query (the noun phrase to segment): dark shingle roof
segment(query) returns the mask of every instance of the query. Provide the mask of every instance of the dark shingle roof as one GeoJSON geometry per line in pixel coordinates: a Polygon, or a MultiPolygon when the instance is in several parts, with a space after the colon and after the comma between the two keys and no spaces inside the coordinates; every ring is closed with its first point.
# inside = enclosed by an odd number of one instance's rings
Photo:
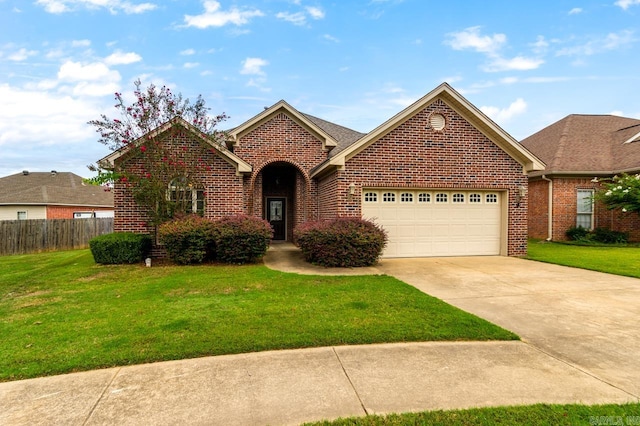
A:
{"type": "Polygon", "coordinates": [[[334,138],[337,142],[337,146],[332,149],[329,155],[330,157],[335,155],[354,143],[367,134],[356,131],[334,123],[321,119],[305,113],[300,113],[312,122],[334,138]]]}
{"type": "Polygon", "coordinates": [[[627,143],[632,137],[640,133],[640,120],[610,115],[575,115],[570,115],[523,140],[521,144],[546,163],[547,167],[545,174],[576,172],[605,172],[616,173],[640,170],[640,140],[627,143]]]}
{"type": "Polygon", "coordinates": [[[48,173],[38,172],[32,172],[27,174],[21,173],[0,178],[0,204],[63,205],[105,207],[112,207],[114,203],[112,192],[105,191],[102,187],[83,183],[82,177],[69,172],[48,173]]]}

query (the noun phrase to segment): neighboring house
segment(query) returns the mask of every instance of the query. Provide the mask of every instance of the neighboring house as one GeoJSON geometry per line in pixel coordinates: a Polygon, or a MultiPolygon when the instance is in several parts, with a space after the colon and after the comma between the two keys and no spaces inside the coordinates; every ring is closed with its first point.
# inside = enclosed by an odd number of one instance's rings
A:
{"type": "Polygon", "coordinates": [[[614,210],[608,210],[602,203],[592,203],[593,194],[601,187],[599,182],[621,173],[640,173],[640,120],[610,115],[570,115],[523,140],[521,144],[546,163],[547,167],[545,171],[532,171],[529,175],[529,237],[556,240],[566,240],[566,232],[570,227],[580,226],[590,229],[601,227],[619,231],[629,232],[631,240],[640,241],[640,219],[637,213],[624,213],[614,210]]]}
{"type": "MultiPolygon", "coordinates": [[[[196,129],[181,119],[174,119],[152,132],[177,149],[203,150],[202,158],[209,171],[199,172],[204,186],[195,190],[193,205],[203,209],[205,217],[214,218],[230,214],[243,213],[264,218],[274,227],[274,240],[292,241],[294,228],[305,221],[345,216],[372,218],[389,232],[389,242],[383,256],[390,257],[477,255],[522,255],[526,253],[527,235],[527,173],[544,169],[544,164],[447,84],[444,83],[366,135],[300,112],[284,101],[279,102],[228,132],[228,149],[217,147],[196,129]]],[[[115,230],[154,233],[143,213],[137,208],[130,192],[120,183],[115,188],[115,230]]],[[[100,160],[103,165],[125,160],[127,167],[136,167],[136,157],[116,152],[100,160]]]]}
{"type": "Polygon", "coordinates": [[[114,212],[113,201],[113,193],[106,191],[100,186],[88,185],[84,183],[82,177],[69,172],[34,172],[24,171],[20,173],[0,178],[0,220],[53,219],[66,219],[92,217],[113,217],[114,212]]]}

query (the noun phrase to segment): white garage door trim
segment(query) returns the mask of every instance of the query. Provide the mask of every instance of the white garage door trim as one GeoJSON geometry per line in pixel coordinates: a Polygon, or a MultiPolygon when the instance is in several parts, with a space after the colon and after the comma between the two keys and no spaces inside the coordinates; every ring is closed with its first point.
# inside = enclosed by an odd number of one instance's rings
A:
{"type": "Polygon", "coordinates": [[[364,188],[362,194],[362,214],[364,218],[373,220],[388,231],[389,241],[382,257],[472,256],[481,255],[498,255],[506,253],[506,222],[507,214],[506,191],[447,189],[364,188]]]}

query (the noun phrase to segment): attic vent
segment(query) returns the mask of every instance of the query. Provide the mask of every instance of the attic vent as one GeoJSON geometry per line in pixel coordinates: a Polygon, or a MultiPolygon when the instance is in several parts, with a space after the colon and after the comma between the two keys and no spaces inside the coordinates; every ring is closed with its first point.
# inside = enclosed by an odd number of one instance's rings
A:
{"type": "Polygon", "coordinates": [[[429,117],[429,121],[430,127],[434,130],[438,131],[443,130],[446,124],[446,122],[445,118],[442,114],[438,113],[434,113],[429,117]]]}

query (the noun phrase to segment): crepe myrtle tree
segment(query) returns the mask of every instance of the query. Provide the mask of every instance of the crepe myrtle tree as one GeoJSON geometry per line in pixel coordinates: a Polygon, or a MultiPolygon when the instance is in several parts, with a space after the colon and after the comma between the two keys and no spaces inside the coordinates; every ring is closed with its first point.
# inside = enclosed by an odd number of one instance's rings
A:
{"type": "MultiPolygon", "coordinates": [[[[627,174],[615,175],[612,179],[600,180],[603,188],[596,193],[595,199],[600,200],[608,209],[619,209],[623,212],[635,212],[640,214],[640,174],[631,175],[627,174]]],[[[596,178],[594,181],[598,181],[596,178]]]]}
{"type": "Polygon", "coordinates": [[[115,152],[122,151],[124,155],[114,164],[94,164],[87,166],[98,175],[91,179],[92,183],[108,186],[118,183],[129,190],[137,203],[148,215],[151,225],[157,225],[170,219],[177,214],[194,212],[193,203],[197,202],[194,191],[200,189],[199,195],[204,195],[202,183],[198,178],[204,170],[211,170],[204,159],[208,150],[214,152],[216,148],[204,147],[195,150],[176,143],[170,132],[185,131],[176,126],[169,126],[166,132],[156,132],[158,128],[176,118],[180,117],[206,135],[217,149],[226,149],[223,132],[216,129],[217,125],[228,118],[225,113],[211,117],[203,99],[200,95],[194,103],[182,98],[182,94],[175,94],[166,86],[158,87],[152,84],[145,89],[141,88],[141,81],[136,79],[133,102],[128,104],[122,93],[115,93],[115,107],[119,114],[118,118],[111,118],[102,114],[100,119],[88,121],[100,135],[99,142],[115,152]]]}

